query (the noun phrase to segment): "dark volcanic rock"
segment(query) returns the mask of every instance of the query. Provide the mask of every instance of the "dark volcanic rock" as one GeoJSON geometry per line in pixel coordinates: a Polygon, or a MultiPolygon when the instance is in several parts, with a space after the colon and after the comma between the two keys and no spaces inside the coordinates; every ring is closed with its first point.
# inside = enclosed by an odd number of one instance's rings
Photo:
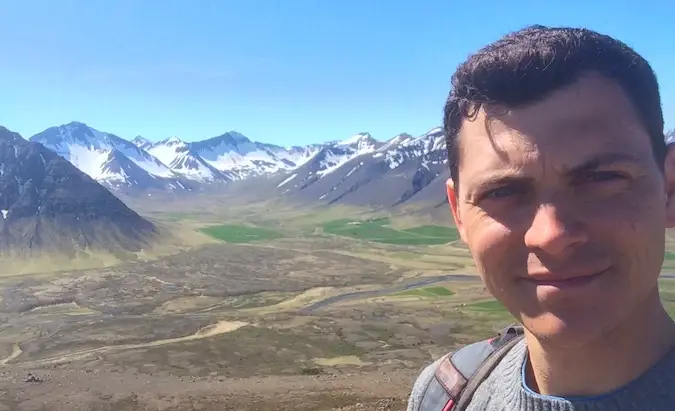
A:
{"type": "Polygon", "coordinates": [[[157,228],[150,222],[134,212],[106,189],[63,158],[39,143],[29,142],[4,127],[0,127],[0,253],[28,253],[39,250],[51,250],[71,253],[81,249],[102,250],[112,252],[137,251],[147,245],[157,233],[157,228]]]}

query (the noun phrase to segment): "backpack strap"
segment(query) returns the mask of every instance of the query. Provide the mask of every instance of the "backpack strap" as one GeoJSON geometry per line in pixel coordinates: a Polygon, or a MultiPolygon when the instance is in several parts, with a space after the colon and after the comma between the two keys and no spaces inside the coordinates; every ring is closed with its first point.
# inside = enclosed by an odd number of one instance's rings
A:
{"type": "Polygon", "coordinates": [[[477,342],[466,346],[453,353],[448,354],[441,359],[436,368],[434,374],[423,393],[418,410],[423,411],[463,411],[470,401],[475,391],[509,350],[523,338],[523,327],[513,325],[503,330],[494,338],[477,342]]]}

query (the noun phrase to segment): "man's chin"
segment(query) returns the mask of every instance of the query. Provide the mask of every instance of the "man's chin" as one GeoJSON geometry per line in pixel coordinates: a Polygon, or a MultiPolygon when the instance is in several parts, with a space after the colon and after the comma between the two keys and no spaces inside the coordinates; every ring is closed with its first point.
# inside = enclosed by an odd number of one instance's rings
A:
{"type": "Polygon", "coordinates": [[[562,318],[551,313],[547,313],[534,318],[523,318],[523,324],[534,337],[543,345],[547,345],[559,347],[576,347],[585,345],[594,339],[602,331],[597,322],[593,320],[591,315],[582,316],[566,317],[562,318]]]}

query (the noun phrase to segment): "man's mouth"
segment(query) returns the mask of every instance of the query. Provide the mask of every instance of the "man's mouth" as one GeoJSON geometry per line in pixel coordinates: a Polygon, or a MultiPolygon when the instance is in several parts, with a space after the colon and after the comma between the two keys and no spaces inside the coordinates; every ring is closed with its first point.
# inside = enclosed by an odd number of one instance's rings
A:
{"type": "Polygon", "coordinates": [[[581,287],[589,284],[608,271],[609,269],[587,274],[575,275],[558,274],[549,272],[532,274],[528,276],[527,281],[528,281],[538,286],[543,286],[559,288],[572,288],[581,287]]]}

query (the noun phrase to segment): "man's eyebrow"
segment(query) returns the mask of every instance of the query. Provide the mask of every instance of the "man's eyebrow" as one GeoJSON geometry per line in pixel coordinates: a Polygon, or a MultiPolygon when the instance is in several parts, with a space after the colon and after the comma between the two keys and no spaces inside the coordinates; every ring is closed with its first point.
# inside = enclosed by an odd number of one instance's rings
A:
{"type": "MultiPolygon", "coordinates": [[[[632,154],[623,152],[610,152],[597,155],[590,158],[578,165],[569,168],[565,173],[569,175],[577,175],[592,171],[604,166],[622,164],[639,165],[644,163],[639,157],[632,154]]],[[[473,192],[484,190],[488,187],[496,185],[509,184],[529,184],[533,182],[534,178],[514,172],[506,171],[501,171],[486,175],[473,185],[473,192]]]]}
{"type": "Polygon", "coordinates": [[[471,187],[467,193],[468,198],[473,198],[478,195],[478,193],[482,192],[496,186],[507,185],[512,185],[514,184],[520,186],[532,184],[534,180],[532,177],[508,172],[500,172],[485,176],[480,180],[471,185],[471,187]]]}
{"type": "Polygon", "coordinates": [[[629,164],[638,165],[642,163],[639,157],[636,156],[629,153],[621,152],[609,152],[611,153],[606,153],[595,156],[576,166],[570,168],[567,174],[580,174],[586,172],[592,171],[601,167],[605,166],[621,164],[629,164]]]}

